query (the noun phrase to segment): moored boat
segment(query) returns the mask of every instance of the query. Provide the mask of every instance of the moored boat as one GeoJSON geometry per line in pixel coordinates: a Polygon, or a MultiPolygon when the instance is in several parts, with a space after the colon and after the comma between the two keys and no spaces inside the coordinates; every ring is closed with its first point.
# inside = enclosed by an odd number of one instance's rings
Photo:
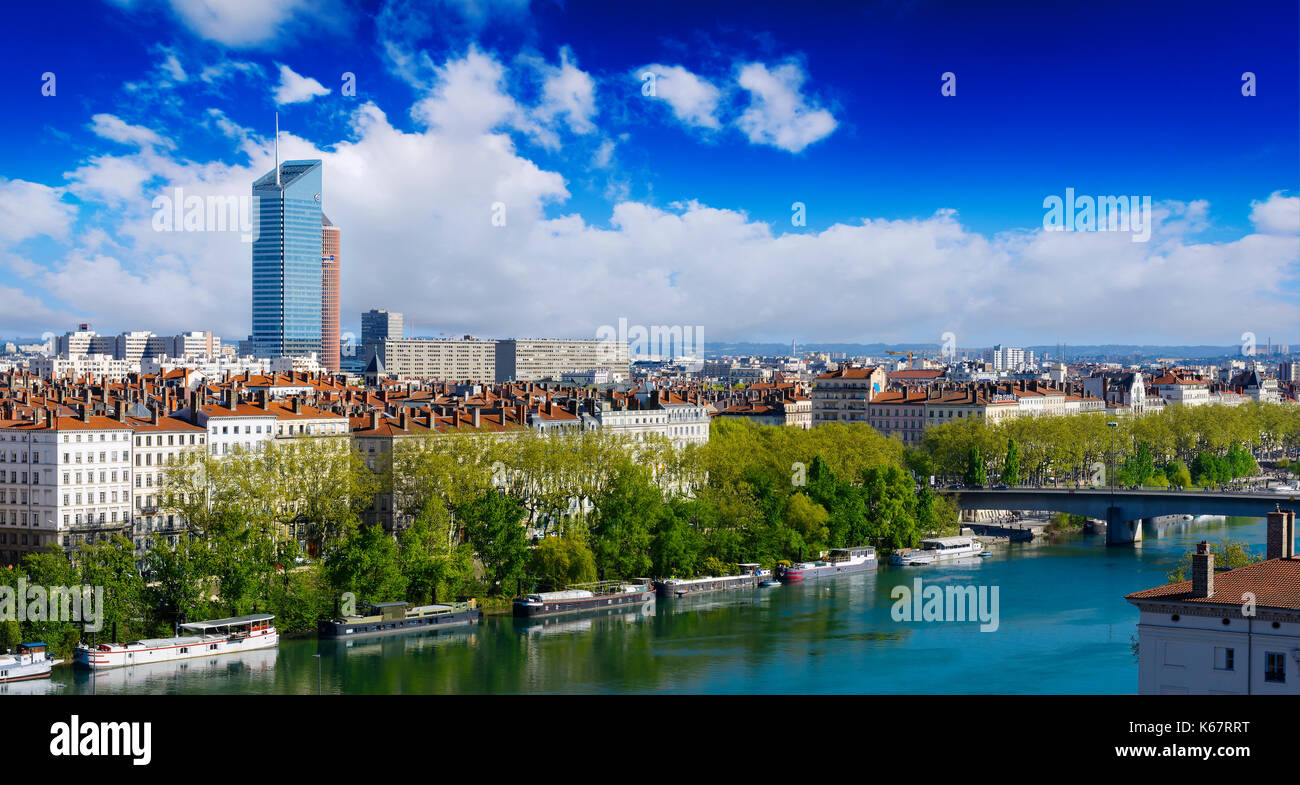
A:
{"type": "Polygon", "coordinates": [[[513,608],[514,616],[528,618],[602,609],[626,605],[634,605],[654,601],[656,589],[650,582],[627,583],[620,581],[603,581],[595,583],[576,585],[560,591],[531,593],[514,601],[513,608]]]}
{"type": "Polygon", "coordinates": [[[832,549],[824,560],[797,563],[788,566],[782,565],[777,566],[777,577],[783,582],[795,582],[850,573],[869,571],[877,568],[878,561],[875,549],[869,546],[832,549]]]}
{"type": "Polygon", "coordinates": [[[41,642],[19,643],[16,654],[8,653],[0,657],[0,682],[13,682],[45,678],[49,677],[53,666],[64,662],[50,656],[47,644],[41,642]]]}
{"type": "Polygon", "coordinates": [[[448,628],[478,623],[481,619],[481,612],[477,607],[475,600],[471,599],[466,602],[409,607],[407,602],[371,603],[368,615],[341,616],[333,619],[321,620],[318,624],[318,633],[321,638],[343,638],[400,633],[432,628],[448,628]]]}
{"type": "Polygon", "coordinates": [[[77,666],[98,669],[161,662],[274,647],[278,644],[278,632],[271,622],[274,616],[270,614],[254,614],[246,616],[181,624],[180,629],[191,631],[193,635],[132,641],[124,644],[106,643],[90,646],[81,643],[74,651],[74,662],[77,666]]]}
{"type": "Polygon", "coordinates": [[[756,587],[762,581],[771,577],[771,571],[764,569],[757,563],[739,563],[739,574],[724,576],[715,576],[687,579],[672,578],[653,582],[660,597],[679,597],[703,593],[756,587]]]}
{"type": "Polygon", "coordinates": [[[966,536],[930,538],[922,540],[921,548],[897,552],[891,556],[890,563],[896,566],[917,566],[958,559],[978,557],[984,552],[983,544],[976,537],[966,536]]]}

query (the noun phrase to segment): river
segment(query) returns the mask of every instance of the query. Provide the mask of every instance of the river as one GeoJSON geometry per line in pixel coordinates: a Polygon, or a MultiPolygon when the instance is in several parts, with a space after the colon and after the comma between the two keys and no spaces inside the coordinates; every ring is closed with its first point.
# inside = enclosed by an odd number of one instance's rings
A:
{"type": "Polygon", "coordinates": [[[1148,528],[1139,547],[1105,547],[1104,536],[1077,536],[1063,542],[999,546],[992,557],[958,564],[904,568],[883,565],[879,571],[793,585],[661,601],[641,610],[525,623],[508,617],[490,617],[472,628],[349,641],[283,640],[277,650],[105,671],[93,675],[61,665],[49,681],[2,685],[24,692],[195,694],[206,693],[297,694],[598,693],[1135,693],[1138,671],[1132,648],[1138,612],[1123,599],[1126,593],[1165,583],[1165,575],[1198,540],[1232,537],[1263,553],[1265,532],[1264,519],[1231,518],[1218,521],[1178,524],[1156,533],[1148,528]],[[916,577],[926,584],[984,587],[998,587],[998,628],[984,633],[977,622],[895,621],[891,614],[894,586],[914,587],[916,577]]]}

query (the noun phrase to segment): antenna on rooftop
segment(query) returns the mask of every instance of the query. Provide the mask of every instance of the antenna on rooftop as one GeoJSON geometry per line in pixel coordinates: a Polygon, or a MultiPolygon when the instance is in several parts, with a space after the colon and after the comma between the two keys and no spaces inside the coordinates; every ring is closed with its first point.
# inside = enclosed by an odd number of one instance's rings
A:
{"type": "Polygon", "coordinates": [[[281,179],[279,166],[278,147],[278,140],[279,136],[278,125],[278,110],[275,114],[275,162],[276,180],[277,188],[281,187],[281,179]]]}

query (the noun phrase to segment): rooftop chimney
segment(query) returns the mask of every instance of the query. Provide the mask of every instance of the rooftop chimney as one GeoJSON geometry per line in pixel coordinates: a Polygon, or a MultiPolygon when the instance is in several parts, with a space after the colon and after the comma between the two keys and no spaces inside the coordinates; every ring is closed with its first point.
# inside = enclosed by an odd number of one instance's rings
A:
{"type": "Polygon", "coordinates": [[[1295,557],[1295,512],[1291,510],[1278,510],[1267,513],[1266,559],[1291,558],[1295,557]]]}
{"type": "Polygon", "coordinates": [[[1208,542],[1202,541],[1197,545],[1197,549],[1193,557],[1192,596],[1200,598],[1208,598],[1214,595],[1214,556],[1209,547],[1208,542]]]}

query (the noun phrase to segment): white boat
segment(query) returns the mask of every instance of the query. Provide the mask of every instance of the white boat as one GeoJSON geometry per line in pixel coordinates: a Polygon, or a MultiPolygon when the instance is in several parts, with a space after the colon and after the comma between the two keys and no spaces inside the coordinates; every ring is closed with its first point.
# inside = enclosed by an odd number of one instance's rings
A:
{"type": "Polygon", "coordinates": [[[921,541],[921,549],[916,549],[898,552],[891,556],[891,564],[898,566],[916,566],[980,556],[984,550],[982,543],[976,537],[964,536],[954,536],[925,539],[921,541]]]}
{"type": "Polygon", "coordinates": [[[246,616],[197,622],[180,625],[181,629],[192,631],[193,635],[133,641],[124,644],[108,643],[93,646],[79,645],[74,652],[74,662],[77,666],[99,669],[154,663],[275,647],[278,643],[278,632],[271,622],[273,614],[254,614],[246,616]]]}
{"type": "Polygon", "coordinates": [[[54,665],[61,664],[63,660],[54,659],[49,655],[47,644],[39,642],[19,644],[16,654],[10,653],[0,656],[0,682],[12,682],[48,678],[54,665]]]}

